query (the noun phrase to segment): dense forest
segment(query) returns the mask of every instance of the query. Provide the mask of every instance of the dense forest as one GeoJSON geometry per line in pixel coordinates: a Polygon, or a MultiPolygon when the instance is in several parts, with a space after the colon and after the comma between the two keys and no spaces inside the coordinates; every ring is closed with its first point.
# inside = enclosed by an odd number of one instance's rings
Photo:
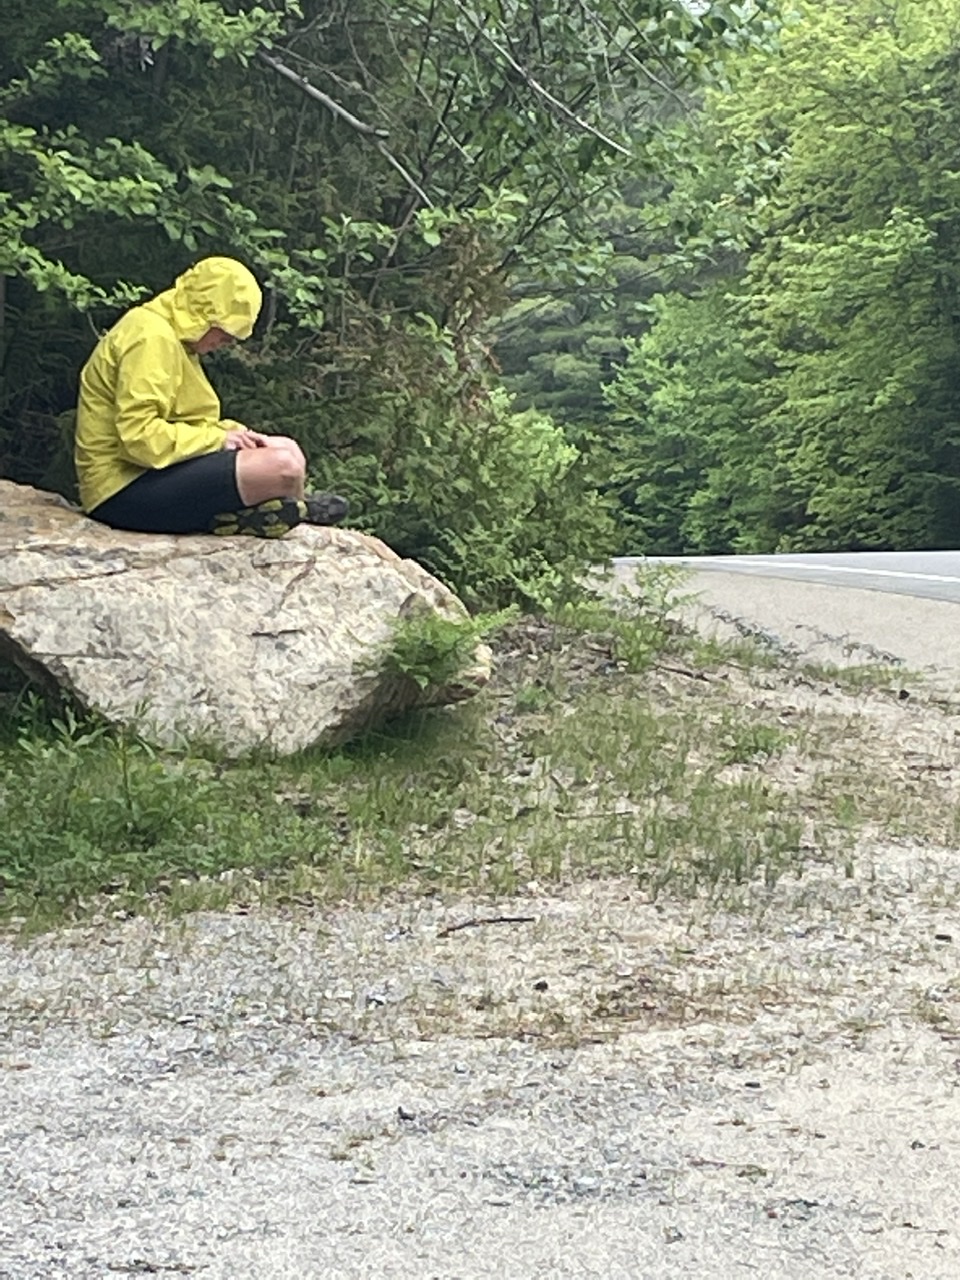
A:
{"type": "Polygon", "coordinates": [[[611,414],[607,430],[618,458],[612,471],[633,548],[651,551],[747,551],[960,546],[960,351],[958,345],[960,262],[960,95],[960,5],[951,0],[929,3],[844,0],[796,6],[785,18],[776,49],[760,49],[730,63],[728,86],[706,93],[701,110],[682,125],[670,193],[648,212],[649,227],[680,228],[681,270],[650,302],[650,328],[625,342],[625,359],[605,391],[611,414]]]}
{"type": "Polygon", "coordinates": [[[244,259],[265,283],[267,300],[253,341],[210,362],[229,416],[296,436],[309,452],[315,482],[347,493],[357,522],[445,577],[471,604],[549,603],[585,563],[611,553],[960,545],[960,389],[957,346],[960,197],[960,0],[729,0],[261,0],[5,0],[0,91],[0,474],[71,494],[70,422],[78,370],[100,331],[199,257],[220,252],[244,259]]]}

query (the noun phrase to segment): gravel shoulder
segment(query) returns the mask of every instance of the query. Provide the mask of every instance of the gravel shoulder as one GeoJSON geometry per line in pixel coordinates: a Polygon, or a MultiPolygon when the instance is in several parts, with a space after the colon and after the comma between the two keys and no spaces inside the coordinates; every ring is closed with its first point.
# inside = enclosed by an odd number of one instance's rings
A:
{"type": "MultiPolygon", "coordinates": [[[[960,1275],[960,858],[947,838],[877,827],[853,832],[839,858],[811,856],[798,872],[711,898],[649,897],[633,876],[555,885],[530,883],[513,899],[395,896],[375,907],[284,908],[197,913],[180,920],[115,919],[30,939],[0,938],[0,1166],[3,1170],[0,1275],[7,1280],[83,1279],[149,1274],[236,1278],[363,1277],[790,1277],[951,1278],[960,1275]]],[[[956,806],[958,713],[948,704],[889,693],[831,693],[768,673],[761,697],[788,718],[821,703],[830,726],[849,725],[852,766],[859,736],[886,763],[892,788],[922,807],[933,784],[956,806]]],[[[766,785],[802,790],[804,762],[787,754],[766,776],[766,785]]],[[[855,654],[873,638],[854,632],[855,654]]]]}
{"type": "MultiPolygon", "coordinates": [[[[840,665],[893,662],[922,674],[932,686],[953,692],[960,688],[960,651],[955,640],[960,619],[960,604],[856,588],[840,588],[784,579],[712,571],[691,573],[684,589],[694,598],[685,612],[704,632],[729,637],[746,627],[748,635],[761,632],[775,639],[789,654],[811,661],[840,665]]],[[[635,570],[622,566],[618,578],[629,583],[635,570]]]]}
{"type": "Polygon", "coordinates": [[[737,910],[644,901],[629,881],[584,884],[503,904],[402,902],[375,911],[341,910],[324,919],[210,915],[161,926],[142,920],[4,947],[2,1137],[5,1183],[0,1273],[13,1278],[173,1272],[211,1276],[747,1276],[956,1276],[960,1271],[960,999],[956,967],[959,870],[954,851],[878,842],[859,848],[853,877],[822,867],[769,893],[749,892],[737,910]],[[507,909],[532,921],[443,929],[507,909]]]}

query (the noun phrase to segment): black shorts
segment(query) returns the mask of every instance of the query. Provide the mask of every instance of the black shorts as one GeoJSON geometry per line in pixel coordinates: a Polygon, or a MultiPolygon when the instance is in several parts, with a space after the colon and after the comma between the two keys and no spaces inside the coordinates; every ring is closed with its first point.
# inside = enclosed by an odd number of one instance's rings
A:
{"type": "Polygon", "coordinates": [[[236,482],[236,450],[221,450],[157,469],[147,471],[89,513],[90,517],[117,529],[141,532],[177,534],[209,532],[215,516],[240,510],[243,506],[236,482]]]}

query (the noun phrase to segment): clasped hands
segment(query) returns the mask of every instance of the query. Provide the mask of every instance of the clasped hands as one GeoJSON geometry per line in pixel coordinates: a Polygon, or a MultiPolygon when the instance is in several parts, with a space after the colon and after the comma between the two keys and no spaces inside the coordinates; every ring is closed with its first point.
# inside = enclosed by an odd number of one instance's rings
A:
{"type": "Polygon", "coordinates": [[[231,429],[226,431],[223,446],[224,450],[243,450],[267,447],[271,444],[269,436],[250,430],[231,429]]]}

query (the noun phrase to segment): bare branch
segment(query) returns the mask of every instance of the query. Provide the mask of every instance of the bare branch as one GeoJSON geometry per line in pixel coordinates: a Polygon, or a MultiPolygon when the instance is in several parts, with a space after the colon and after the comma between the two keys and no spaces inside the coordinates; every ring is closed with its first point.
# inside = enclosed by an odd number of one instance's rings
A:
{"type": "Polygon", "coordinates": [[[433,202],[423,189],[406,169],[392,154],[385,146],[381,139],[377,138],[374,144],[383,157],[402,177],[423,203],[426,207],[433,207],[433,202]]]}
{"type": "MultiPolygon", "coordinates": [[[[670,64],[661,52],[657,50],[650,38],[638,25],[621,0],[614,0],[614,4],[623,20],[640,40],[650,49],[656,60],[664,69],[669,69],[670,64]]],[[[678,98],[682,105],[686,105],[676,90],[655,75],[644,62],[638,61],[648,78],[660,88],[678,98]]]]}
{"type": "Polygon", "coordinates": [[[503,924],[514,924],[537,923],[539,918],[531,915],[497,915],[493,916],[471,918],[446,926],[438,931],[438,937],[444,938],[462,930],[490,925],[503,924]]]}
{"type": "MultiPolygon", "coordinates": [[[[628,61],[667,96],[671,97],[683,107],[687,105],[676,89],[653,73],[646,64],[626,47],[620,47],[616,52],[628,61]]],[[[579,0],[581,11],[598,25],[610,39],[615,39],[615,34],[601,16],[587,7],[582,0],[579,0]]],[[[618,3],[617,7],[622,17],[629,22],[634,32],[646,39],[624,10],[622,5],[618,3]]]]}
{"type": "Polygon", "coordinates": [[[315,59],[300,54],[289,48],[284,48],[284,57],[292,58],[303,66],[299,68],[300,74],[308,78],[315,73],[331,81],[341,88],[351,93],[360,94],[369,100],[372,107],[378,109],[380,105],[378,100],[372,92],[360,86],[356,80],[348,81],[328,64],[319,62],[315,59]]]}
{"type": "Polygon", "coordinates": [[[358,132],[368,137],[383,138],[389,136],[387,131],[364,123],[328,95],[314,86],[305,78],[263,50],[258,50],[257,57],[264,63],[293,83],[309,96],[322,104],[335,115],[342,119],[358,132]]]}
{"type": "Polygon", "coordinates": [[[368,139],[381,155],[400,175],[426,206],[432,207],[433,203],[427,194],[405,167],[387,148],[383,139],[388,136],[388,132],[365,123],[303,77],[263,50],[259,50],[257,56],[263,63],[294,84],[310,97],[322,104],[336,116],[342,119],[356,131],[368,139]]]}
{"type": "MultiPolygon", "coordinates": [[[[387,36],[396,55],[396,64],[410,84],[415,93],[421,98],[436,121],[436,128],[424,154],[424,158],[428,156],[440,132],[444,133],[465,162],[469,165],[473,163],[472,158],[446,124],[445,117],[452,101],[456,85],[459,81],[459,73],[454,80],[454,87],[448,97],[447,107],[438,114],[434,103],[423,87],[421,82],[429,45],[429,29],[422,45],[416,73],[412,73],[408,67],[402,51],[398,45],[393,27],[389,20],[389,5],[384,7],[388,14],[383,21],[387,36]]],[[[433,21],[433,1],[427,25],[433,21]]]]}

